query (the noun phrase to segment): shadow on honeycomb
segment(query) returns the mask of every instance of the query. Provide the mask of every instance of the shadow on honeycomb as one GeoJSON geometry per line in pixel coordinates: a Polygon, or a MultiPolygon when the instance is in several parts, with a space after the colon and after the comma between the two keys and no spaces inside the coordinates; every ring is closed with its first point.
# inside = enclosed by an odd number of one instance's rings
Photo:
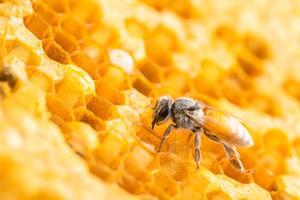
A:
{"type": "Polygon", "coordinates": [[[0,184],[0,199],[7,199],[196,199],[300,199],[300,125],[300,77],[298,56],[300,32],[297,27],[299,6],[297,1],[256,1],[250,2],[238,1],[222,3],[214,0],[195,1],[113,0],[9,0],[0,2],[0,184]],[[152,111],[155,101],[165,93],[175,97],[187,96],[245,119],[255,144],[252,148],[237,148],[246,169],[254,169],[252,174],[242,174],[233,169],[220,145],[203,137],[201,149],[201,167],[197,171],[193,158],[193,141],[188,141],[189,131],[180,129],[174,131],[164,144],[161,153],[156,152],[161,138],[168,124],[157,126],[154,131],[150,130],[152,111]]]}

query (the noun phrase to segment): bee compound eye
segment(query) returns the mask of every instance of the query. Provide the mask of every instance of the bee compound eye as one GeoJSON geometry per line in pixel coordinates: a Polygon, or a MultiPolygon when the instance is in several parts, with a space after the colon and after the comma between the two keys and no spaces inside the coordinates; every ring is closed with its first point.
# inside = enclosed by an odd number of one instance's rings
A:
{"type": "Polygon", "coordinates": [[[157,115],[157,122],[163,121],[163,120],[169,116],[169,111],[170,113],[169,108],[166,104],[166,106],[163,106],[159,111],[157,115]]]}
{"type": "Polygon", "coordinates": [[[152,126],[154,129],[155,124],[159,124],[157,125],[164,123],[169,118],[171,110],[171,100],[172,99],[163,97],[159,99],[156,106],[154,110],[153,117],[152,126]]]}

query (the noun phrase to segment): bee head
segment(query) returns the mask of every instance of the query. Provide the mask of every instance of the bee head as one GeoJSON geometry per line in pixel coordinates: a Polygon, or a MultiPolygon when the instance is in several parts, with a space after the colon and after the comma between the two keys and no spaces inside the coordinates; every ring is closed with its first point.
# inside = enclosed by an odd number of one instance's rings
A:
{"type": "Polygon", "coordinates": [[[169,96],[163,96],[158,99],[154,108],[152,119],[152,129],[153,129],[155,125],[159,125],[164,123],[165,122],[170,118],[171,110],[172,101],[173,101],[171,97],[169,96]]]}

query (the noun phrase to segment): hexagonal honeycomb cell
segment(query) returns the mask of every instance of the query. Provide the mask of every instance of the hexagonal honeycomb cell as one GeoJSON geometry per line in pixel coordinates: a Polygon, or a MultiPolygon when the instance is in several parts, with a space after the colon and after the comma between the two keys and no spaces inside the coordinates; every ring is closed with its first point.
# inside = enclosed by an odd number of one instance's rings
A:
{"type": "Polygon", "coordinates": [[[300,6],[298,1],[251,1],[183,0],[179,1],[131,0],[6,0],[0,2],[0,199],[179,199],[198,200],[241,199],[245,200],[288,199],[300,199],[300,97],[299,44],[300,32],[298,27],[300,6]],[[252,169],[252,173],[246,174],[239,173],[231,166],[221,145],[202,136],[200,169],[196,169],[196,165],[193,159],[194,147],[189,130],[180,129],[174,130],[165,142],[160,152],[156,152],[168,123],[151,129],[152,111],[156,101],[161,95],[169,95],[175,98],[183,96],[192,98],[243,119],[254,141],[254,146],[247,148],[236,148],[246,169],[252,169]]]}

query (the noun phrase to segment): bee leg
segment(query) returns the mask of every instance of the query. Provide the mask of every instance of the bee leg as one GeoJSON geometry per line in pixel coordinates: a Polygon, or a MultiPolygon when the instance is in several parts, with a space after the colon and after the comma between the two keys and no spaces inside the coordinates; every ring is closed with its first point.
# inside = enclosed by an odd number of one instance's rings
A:
{"type": "Polygon", "coordinates": [[[240,156],[236,149],[232,146],[225,142],[221,139],[216,136],[208,131],[204,129],[203,128],[203,133],[210,139],[217,142],[222,144],[224,146],[226,154],[231,164],[234,168],[238,170],[242,173],[250,173],[253,171],[251,170],[245,170],[243,165],[240,159],[240,156]]]}
{"type": "Polygon", "coordinates": [[[206,135],[205,136],[214,141],[219,143],[223,143],[222,140],[223,139],[221,139],[210,132],[205,129],[202,128],[202,132],[206,135]]]}
{"type": "Polygon", "coordinates": [[[223,145],[225,149],[226,154],[232,166],[238,170],[242,173],[244,173],[248,171],[246,170],[245,170],[243,165],[240,159],[240,156],[235,147],[232,146],[228,144],[223,142],[223,145]]]}
{"type": "Polygon", "coordinates": [[[158,152],[160,152],[162,145],[166,138],[170,135],[171,131],[173,128],[177,128],[177,126],[173,124],[170,124],[167,129],[166,129],[162,138],[160,142],[159,149],[158,147],[158,152]]]}
{"type": "Polygon", "coordinates": [[[197,165],[197,169],[199,169],[200,159],[201,155],[200,154],[201,138],[200,132],[195,132],[194,143],[195,153],[194,157],[195,156],[194,158],[197,165]]]}

